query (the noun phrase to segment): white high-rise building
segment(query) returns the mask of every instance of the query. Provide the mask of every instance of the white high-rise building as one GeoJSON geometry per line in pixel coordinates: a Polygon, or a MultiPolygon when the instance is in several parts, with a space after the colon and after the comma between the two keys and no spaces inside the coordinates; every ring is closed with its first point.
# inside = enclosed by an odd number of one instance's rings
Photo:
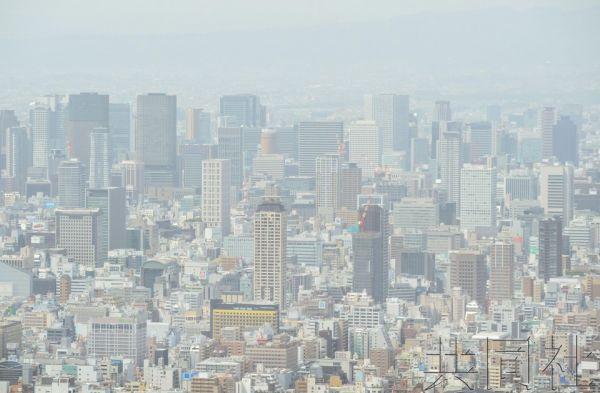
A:
{"type": "Polygon", "coordinates": [[[344,128],[342,122],[300,122],[297,126],[297,130],[299,174],[302,176],[315,176],[315,161],[318,156],[333,154],[338,154],[343,141],[343,132],[344,128]]]}
{"type": "Polygon", "coordinates": [[[544,107],[540,113],[539,122],[539,127],[542,139],[542,158],[549,158],[554,155],[553,132],[555,121],[556,114],[555,112],[555,108],[551,107],[544,107]]]}
{"type": "Polygon", "coordinates": [[[460,183],[461,157],[461,135],[457,132],[443,132],[438,143],[438,162],[440,173],[441,185],[443,189],[447,191],[448,195],[448,202],[453,202],[458,204],[460,201],[460,183]]]}
{"type": "Polygon", "coordinates": [[[461,191],[460,196],[460,218],[461,228],[469,230],[485,230],[494,233],[496,228],[496,194],[497,180],[496,169],[482,165],[477,165],[465,164],[461,171],[460,187],[461,191]]]}
{"type": "Polygon", "coordinates": [[[52,126],[52,112],[48,107],[39,105],[30,110],[31,139],[32,147],[32,167],[48,169],[50,135],[52,126]]]}
{"type": "Polygon", "coordinates": [[[84,167],[78,159],[72,159],[61,162],[58,168],[58,200],[60,208],[81,208],[85,206],[85,182],[84,167]]]}
{"type": "Polygon", "coordinates": [[[399,150],[408,152],[410,148],[409,107],[409,96],[405,95],[388,94],[365,95],[365,119],[375,121],[381,133],[382,148],[384,152],[399,150]]]}
{"type": "Polygon", "coordinates": [[[147,339],[147,327],[146,320],[138,316],[133,318],[129,317],[92,318],[89,322],[87,345],[87,351],[90,356],[97,359],[102,359],[114,357],[122,357],[135,361],[136,365],[141,366],[146,357],[147,339]]]}
{"type": "Polygon", "coordinates": [[[573,167],[569,165],[565,166],[561,165],[547,165],[540,168],[540,203],[546,214],[550,216],[559,216],[563,223],[568,223],[573,217],[573,167]]]}
{"type": "Polygon", "coordinates": [[[230,161],[226,159],[211,159],[202,161],[202,219],[209,228],[220,228],[223,236],[228,235],[230,230],[230,201],[231,179],[231,170],[230,161]]]}
{"type": "Polygon", "coordinates": [[[96,267],[107,258],[105,250],[102,246],[103,240],[102,235],[103,233],[101,219],[101,213],[99,209],[85,209],[57,209],[55,213],[56,217],[55,231],[56,243],[56,248],[65,248],[67,256],[76,262],[86,267],[96,267]]]}
{"type": "Polygon", "coordinates": [[[362,170],[362,174],[367,178],[372,178],[378,168],[381,164],[382,147],[381,140],[381,136],[376,121],[365,120],[353,122],[348,131],[349,155],[349,161],[357,164],[362,170]]]}
{"type": "Polygon", "coordinates": [[[286,235],[287,216],[283,206],[278,200],[268,199],[258,206],[254,221],[254,300],[273,302],[278,304],[281,309],[285,307],[286,265],[286,246],[287,242],[286,235]]]}
{"type": "Polygon", "coordinates": [[[90,139],[89,188],[106,188],[110,186],[110,172],[112,159],[111,156],[110,136],[108,128],[94,128],[90,134],[90,139]]]}
{"type": "Polygon", "coordinates": [[[341,169],[339,156],[334,154],[328,154],[316,158],[316,204],[317,214],[328,220],[332,220],[335,210],[338,208],[340,200],[340,171],[341,169]]]}

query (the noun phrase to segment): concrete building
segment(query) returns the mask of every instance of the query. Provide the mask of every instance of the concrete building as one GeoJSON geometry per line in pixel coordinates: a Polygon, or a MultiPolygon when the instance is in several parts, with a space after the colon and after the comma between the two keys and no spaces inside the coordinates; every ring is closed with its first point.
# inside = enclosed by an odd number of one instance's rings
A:
{"type": "Polygon", "coordinates": [[[354,121],[348,129],[349,161],[357,164],[362,171],[362,175],[368,178],[372,178],[376,170],[381,166],[382,144],[378,124],[374,121],[363,121],[354,121]]]}
{"type": "Polygon", "coordinates": [[[176,130],[176,110],[177,104],[176,96],[162,93],[152,93],[144,95],[138,95],[136,107],[135,145],[136,161],[144,163],[144,175],[146,186],[158,187],[165,186],[174,186],[176,182],[176,146],[177,141],[176,130]]]}
{"type": "Polygon", "coordinates": [[[67,256],[76,262],[90,268],[98,266],[107,256],[103,247],[103,230],[100,209],[57,209],[55,212],[56,224],[55,230],[56,248],[65,248],[67,256]]]}
{"type": "Polygon", "coordinates": [[[231,180],[231,165],[229,160],[221,159],[210,159],[202,162],[202,219],[209,228],[220,228],[222,236],[228,235],[230,231],[230,202],[231,180]]]}
{"type": "Polygon", "coordinates": [[[285,309],[286,301],[285,288],[286,284],[287,228],[287,217],[284,207],[279,201],[268,199],[259,205],[255,214],[254,223],[254,301],[265,301],[277,303],[281,309],[285,309]]]}

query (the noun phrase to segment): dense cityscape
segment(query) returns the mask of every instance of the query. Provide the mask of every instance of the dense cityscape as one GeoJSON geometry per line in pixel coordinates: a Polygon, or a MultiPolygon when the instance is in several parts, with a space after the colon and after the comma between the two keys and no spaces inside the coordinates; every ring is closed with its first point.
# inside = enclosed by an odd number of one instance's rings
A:
{"type": "MultiPolygon", "coordinates": [[[[549,392],[600,392],[600,100],[596,78],[580,96],[563,87],[582,76],[567,70],[556,86],[530,90],[505,81],[495,90],[490,75],[472,78],[483,85],[476,90],[465,67],[458,80],[445,76],[433,83],[425,75],[403,82],[391,75],[389,87],[377,76],[343,82],[342,71],[328,83],[295,80],[277,90],[274,83],[221,82],[207,78],[209,89],[193,94],[195,84],[128,73],[97,89],[107,74],[88,81],[57,72],[40,83],[22,83],[31,66],[25,65],[22,74],[0,61],[6,71],[0,85],[0,186],[0,393],[107,393],[111,392],[272,393],[549,392]],[[82,88],[66,91],[76,80],[82,88]]],[[[530,79],[537,84],[548,75],[541,71],[530,79]]]]}

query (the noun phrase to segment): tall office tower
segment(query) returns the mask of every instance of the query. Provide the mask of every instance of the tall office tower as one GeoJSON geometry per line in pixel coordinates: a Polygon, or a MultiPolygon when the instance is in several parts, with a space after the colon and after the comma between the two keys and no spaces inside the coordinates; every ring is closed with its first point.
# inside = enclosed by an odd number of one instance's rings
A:
{"type": "Polygon", "coordinates": [[[125,317],[93,318],[89,320],[87,343],[87,353],[92,357],[98,360],[103,359],[110,359],[114,357],[121,357],[133,360],[137,366],[141,366],[147,354],[147,324],[145,319],[140,316],[134,317],[125,317]]]}
{"type": "Polygon", "coordinates": [[[363,174],[366,178],[370,178],[374,177],[375,172],[381,165],[381,157],[382,151],[381,136],[376,121],[355,121],[350,126],[348,130],[349,156],[349,161],[356,163],[361,169],[363,174]]]}
{"type": "Polygon", "coordinates": [[[341,166],[340,177],[340,185],[341,189],[340,194],[340,206],[349,210],[356,211],[357,209],[357,196],[361,193],[362,175],[362,170],[354,163],[345,163],[341,166]]]}
{"type": "Polygon", "coordinates": [[[107,128],[94,128],[90,135],[90,152],[89,175],[89,188],[105,188],[110,186],[110,174],[112,159],[111,143],[109,131],[107,128]]]}
{"type": "Polygon", "coordinates": [[[485,162],[485,157],[491,155],[492,155],[492,147],[493,143],[492,132],[492,126],[490,122],[474,122],[467,125],[467,132],[469,147],[469,157],[471,163],[481,163],[485,162]]]}
{"type": "Polygon", "coordinates": [[[113,163],[122,161],[130,157],[132,143],[131,126],[131,112],[129,103],[109,103],[109,125],[112,149],[113,153],[113,163]]]}
{"type": "Polygon", "coordinates": [[[181,186],[185,188],[192,188],[201,191],[202,183],[202,161],[217,157],[217,145],[200,144],[187,141],[179,146],[180,168],[180,174],[181,186]]]}
{"type": "Polygon", "coordinates": [[[306,176],[315,177],[315,161],[318,156],[330,154],[338,154],[343,141],[343,122],[301,122],[297,124],[298,150],[299,172],[299,176],[306,176]]]}
{"type": "Polygon", "coordinates": [[[258,96],[249,94],[237,94],[235,95],[225,95],[220,98],[220,116],[228,118],[227,123],[227,127],[239,127],[243,126],[250,127],[261,127],[265,125],[263,110],[258,96]]]}
{"type": "Polygon", "coordinates": [[[107,254],[109,250],[125,248],[126,232],[126,221],[127,213],[125,191],[123,187],[107,187],[109,188],[93,189],[87,190],[86,203],[86,207],[92,209],[99,209],[102,233],[101,254],[107,254]]]}
{"type": "Polygon", "coordinates": [[[237,188],[241,186],[244,180],[243,142],[243,131],[241,127],[235,128],[218,128],[218,157],[222,159],[226,159],[230,161],[231,171],[231,185],[237,188]]]}
{"type": "Polygon", "coordinates": [[[340,159],[338,155],[332,154],[316,157],[316,206],[317,214],[327,220],[333,220],[334,214],[340,203],[340,159]]]}
{"type": "Polygon", "coordinates": [[[220,228],[223,236],[228,235],[230,230],[230,202],[231,180],[231,165],[229,160],[221,159],[210,159],[202,162],[202,210],[201,214],[202,218],[208,228],[220,228]]]}
{"type": "Polygon", "coordinates": [[[489,296],[490,300],[500,302],[503,300],[512,300],[514,296],[514,248],[513,243],[497,241],[491,245],[490,254],[490,287],[489,296]]]}
{"type": "Polygon", "coordinates": [[[81,94],[69,95],[69,101],[65,128],[67,148],[67,156],[70,158],[77,158],[85,166],[89,165],[90,151],[90,134],[94,128],[109,128],[109,96],[96,93],[79,93],[81,94]]]}
{"type": "Polygon", "coordinates": [[[423,165],[429,164],[430,158],[429,143],[426,138],[411,138],[410,159],[410,167],[411,171],[414,171],[423,165]]]}
{"type": "Polygon", "coordinates": [[[359,226],[360,232],[375,233],[380,237],[381,253],[376,255],[381,255],[381,265],[371,265],[372,269],[371,273],[373,276],[374,289],[372,295],[375,300],[382,303],[387,298],[389,284],[388,280],[389,268],[389,239],[390,233],[388,211],[380,205],[374,204],[366,204],[360,207],[359,214],[359,226]]]}
{"type": "Polygon", "coordinates": [[[365,95],[365,119],[375,121],[379,129],[381,136],[381,142],[382,150],[386,152],[395,150],[408,152],[410,147],[409,110],[409,96],[405,95],[388,94],[365,95]]]}
{"type": "Polygon", "coordinates": [[[127,160],[129,161],[123,161],[119,164],[121,171],[122,184],[125,190],[127,200],[134,202],[138,200],[139,196],[143,194],[144,190],[144,175],[143,164],[135,161],[127,160]]]}
{"type": "Polygon", "coordinates": [[[200,108],[188,108],[186,112],[186,138],[187,140],[202,144],[209,144],[212,142],[211,129],[211,117],[209,112],[207,112],[200,108]]]}
{"type": "Polygon", "coordinates": [[[546,214],[550,216],[557,216],[561,218],[563,223],[567,223],[573,218],[573,168],[569,165],[565,166],[557,165],[547,165],[540,168],[540,203],[546,214]]]}
{"type": "Polygon", "coordinates": [[[44,168],[47,172],[50,149],[50,135],[52,131],[52,113],[51,109],[45,106],[37,105],[31,109],[29,115],[30,119],[31,133],[32,157],[32,166],[35,168],[44,168]]]}
{"type": "Polygon", "coordinates": [[[55,212],[55,237],[56,247],[65,249],[67,256],[83,266],[90,268],[98,267],[101,262],[105,261],[107,256],[102,246],[103,240],[102,236],[101,213],[99,209],[88,209],[80,208],[78,209],[57,209],[55,212]]]}
{"type": "Polygon", "coordinates": [[[450,101],[439,100],[435,102],[433,116],[433,121],[442,122],[448,122],[452,120],[452,114],[450,105],[450,101]]]}
{"type": "Polygon", "coordinates": [[[85,205],[85,191],[86,187],[85,182],[85,169],[79,160],[75,159],[64,161],[59,164],[57,176],[58,178],[58,206],[62,208],[83,208],[85,205]]]}
{"type": "Polygon", "coordinates": [[[578,145],[579,139],[576,125],[568,116],[561,116],[556,124],[553,128],[553,154],[561,163],[565,163],[569,162],[576,166],[578,165],[578,145]]]}
{"type": "Polygon", "coordinates": [[[538,222],[538,277],[547,281],[551,278],[556,277],[560,277],[563,275],[562,252],[562,233],[563,226],[561,220],[556,218],[546,218],[538,222]]]}
{"type": "Polygon", "coordinates": [[[504,197],[505,201],[516,200],[537,200],[537,178],[528,170],[512,170],[509,175],[505,176],[504,183],[504,197]]]}
{"type": "Polygon", "coordinates": [[[10,127],[5,131],[6,163],[6,173],[13,184],[13,190],[23,193],[25,189],[25,185],[27,180],[27,170],[29,166],[30,148],[29,141],[27,135],[27,131],[25,127],[10,127]]]}
{"type": "Polygon", "coordinates": [[[352,288],[353,292],[359,292],[366,291],[368,295],[372,296],[375,301],[380,303],[385,301],[382,291],[382,276],[384,267],[383,256],[383,239],[381,233],[369,231],[364,231],[352,234],[353,270],[353,277],[352,288]]]}
{"type": "MultiPolygon", "coordinates": [[[[60,95],[47,95],[42,97],[37,98],[32,105],[32,109],[39,108],[45,108],[49,110],[50,120],[49,119],[48,143],[48,150],[51,151],[56,149],[65,151],[65,134],[66,120],[68,116],[68,97],[60,95]]],[[[32,128],[33,126],[33,122],[31,122],[32,128]]]]}
{"type": "Polygon", "coordinates": [[[555,122],[555,108],[551,107],[545,107],[540,111],[539,124],[539,128],[542,139],[542,154],[543,158],[549,158],[553,156],[554,152],[553,134],[553,130],[555,122]]]}
{"type": "Polygon", "coordinates": [[[266,199],[257,208],[254,221],[254,300],[273,302],[278,304],[281,310],[286,306],[286,296],[285,292],[286,282],[286,271],[287,217],[284,207],[277,199],[266,199]]]}
{"type": "Polygon", "coordinates": [[[135,149],[137,161],[144,163],[144,175],[146,186],[172,186],[176,184],[176,96],[159,93],[146,94],[137,96],[136,120],[135,149]]]}
{"type": "Polygon", "coordinates": [[[278,145],[278,131],[274,129],[263,129],[261,133],[260,140],[260,150],[261,154],[279,154],[278,145]]]}
{"type": "Polygon", "coordinates": [[[468,296],[471,300],[475,300],[481,308],[485,308],[486,304],[486,286],[487,282],[486,271],[486,260],[484,255],[478,252],[470,250],[449,251],[450,261],[450,280],[449,287],[454,288],[458,287],[462,289],[463,293],[468,296]]]}
{"type": "Polygon", "coordinates": [[[461,191],[460,196],[460,220],[461,228],[472,231],[479,230],[495,233],[496,227],[496,199],[497,177],[495,168],[482,165],[465,164],[461,170],[460,187],[461,191]]]}
{"type": "Polygon", "coordinates": [[[457,132],[443,132],[438,143],[438,164],[440,173],[441,187],[448,193],[448,202],[452,202],[458,204],[460,201],[460,172],[462,164],[461,155],[461,135],[457,132]]]}
{"type": "Polygon", "coordinates": [[[0,152],[4,152],[6,136],[6,132],[8,128],[13,127],[19,127],[19,122],[14,110],[8,110],[2,109],[0,112],[0,152]]]}
{"type": "Polygon", "coordinates": [[[276,127],[277,137],[277,151],[282,154],[287,158],[297,159],[298,151],[298,133],[297,127],[276,127]]]}

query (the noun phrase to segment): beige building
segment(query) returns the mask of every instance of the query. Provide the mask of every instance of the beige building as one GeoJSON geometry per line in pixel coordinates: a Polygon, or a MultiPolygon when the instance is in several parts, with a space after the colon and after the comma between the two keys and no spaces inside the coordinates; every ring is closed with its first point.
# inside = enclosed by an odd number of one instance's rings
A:
{"type": "Polygon", "coordinates": [[[259,301],[265,301],[277,303],[282,310],[286,303],[285,290],[286,266],[286,251],[287,239],[286,235],[287,217],[284,207],[280,202],[274,199],[267,199],[258,206],[254,221],[254,300],[259,301]]]}

